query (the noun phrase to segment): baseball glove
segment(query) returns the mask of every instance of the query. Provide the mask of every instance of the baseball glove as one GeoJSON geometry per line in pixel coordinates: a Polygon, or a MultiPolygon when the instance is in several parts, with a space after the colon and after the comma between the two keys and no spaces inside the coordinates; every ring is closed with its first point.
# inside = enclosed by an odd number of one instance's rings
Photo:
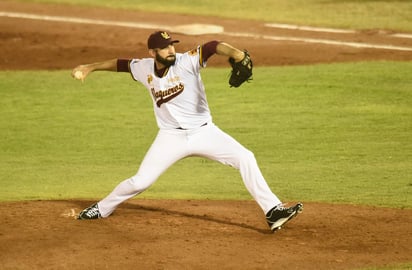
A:
{"type": "Polygon", "coordinates": [[[238,87],[243,83],[252,79],[251,77],[252,75],[253,64],[249,54],[245,49],[244,54],[245,54],[244,58],[241,61],[237,62],[232,58],[229,58],[229,62],[232,68],[231,74],[229,79],[229,83],[231,87],[238,87]]]}

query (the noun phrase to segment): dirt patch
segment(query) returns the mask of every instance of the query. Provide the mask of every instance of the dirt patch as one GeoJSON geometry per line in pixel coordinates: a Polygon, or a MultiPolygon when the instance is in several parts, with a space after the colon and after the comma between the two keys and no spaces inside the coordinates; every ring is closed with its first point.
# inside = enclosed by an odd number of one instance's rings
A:
{"type": "MultiPolygon", "coordinates": [[[[2,221],[0,227],[0,269],[252,269],[350,269],[369,266],[379,266],[412,261],[412,249],[409,243],[412,232],[412,211],[360,206],[305,203],[305,211],[280,231],[274,234],[269,231],[261,211],[253,201],[241,201],[134,200],[122,205],[109,219],[93,221],[77,221],[72,216],[93,202],[83,201],[35,201],[0,203],[2,221]]],[[[106,26],[86,25],[0,17],[0,70],[41,69],[70,69],[79,64],[115,58],[147,57],[146,38],[153,30],[106,26]]],[[[166,22],[176,25],[195,23],[222,25],[226,32],[242,31],[265,35],[312,38],[412,47],[412,40],[392,37],[390,31],[362,31],[350,34],[316,33],[308,31],[283,30],[265,27],[262,22],[243,21],[206,17],[180,16],[164,14],[112,10],[2,1],[0,5],[0,11],[19,12],[59,16],[69,16],[109,20],[157,23],[166,22]]],[[[291,65],[350,61],[383,60],[412,61],[412,52],[408,51],[362,48],[291,41],[228,36],[224,34],[191,36],[174,34],[182,42],[176,47],[180,51],[186,51],[201,43],[214,39],[223,40],[249,50],[256,66],[271,65],[291,65]]],[[[212,56],[208,65],[227,65],[227,60],[212,56]]]]}
{"type": "MultiPolygon", "coordinates": [[[[291,37],[314,39],[324,39],[338,41],[412,47],[412,39],[393,37],[390,31],[369,30],[345,34],[289,30],[266,27],[264,22],[234,20],[211,17],[192,16],[188,15],[180,16],[168,14],[112,10],[97,8],[82,8],[73,6],[51,5],[2,1],[0,5],[0,11],[83,18],[119,21],[140,22],[162,25],[166,23],[174,26],[192,24],[211,24],[223,26],[225,31],[223,34],[186,36],[181,34],[174,34],[173,37],[182,40],[176,47],[178,51],[187,51],[202,43],[215,39],[229,42],[238,47],[248,49],[252,56],[255,66],[270,65],[289,65],[354,61],[377,60],[387,60],[408,61],[412,60],[412,51],[404,51],[366,48],[360,48],[293,41],[238,37],[230,36],[225,33],[247,32],[262,36],[291,37]]],[[[148,57],[146,42],[148,36],[154,30],[84,24],[80,24],[0,17],[0,70],[13,69],[70,69],[81,63],[86,63],[114,58],[134,58],[148,57]]],[[[220,57],[212,57],[208,65],[228,65],[227,60],[220,57]]]]}
{"type": "Polygon", "coordinates": [[[380,266],[401,262],[411,261],[412,248],[409,242],[411,233],[412,210],[390,209],[360,206],[305,203],[305,211],[276,233],[269,232],[263,214],[254,201],[234,201],[144,200],[138,199],[124,204],[109,218],[101,220],[83,221],[75,220],[72,215],[92,203],[91,201],[37,201],[1,203],[0,210],[2,221],[0,228],[0,259],[3,269],[209,269],[350,269],[369,266],[380,266]]]}

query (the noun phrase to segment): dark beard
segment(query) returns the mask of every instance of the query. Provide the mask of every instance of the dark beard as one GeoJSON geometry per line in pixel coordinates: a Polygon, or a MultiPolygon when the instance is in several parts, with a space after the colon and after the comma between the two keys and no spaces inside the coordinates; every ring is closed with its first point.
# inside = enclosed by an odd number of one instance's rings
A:
{"type": "Polygon", "coordinates": [[[167,58],[162,58],[157,52],[156,55],[156,61],[162,64],[166,67],[169,67],[175,64],[176,59],[175,55],[170,56],[166,57],[167,58]],[[171,57],[173,58],[170,59],[170,57],[171,57]],[[169,60],[168,58],[169,57],[169,60]]]}

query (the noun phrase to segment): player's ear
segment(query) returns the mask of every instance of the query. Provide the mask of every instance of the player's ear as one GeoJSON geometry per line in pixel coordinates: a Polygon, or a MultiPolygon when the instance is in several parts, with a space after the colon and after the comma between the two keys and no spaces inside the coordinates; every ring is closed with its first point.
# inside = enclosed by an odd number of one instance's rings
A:
{"type": "Polygon", "coordinates": [[[153,57],[157,56],[156,55],[156,53],[154,49],[149,49],[149,55],[153,57]]]}

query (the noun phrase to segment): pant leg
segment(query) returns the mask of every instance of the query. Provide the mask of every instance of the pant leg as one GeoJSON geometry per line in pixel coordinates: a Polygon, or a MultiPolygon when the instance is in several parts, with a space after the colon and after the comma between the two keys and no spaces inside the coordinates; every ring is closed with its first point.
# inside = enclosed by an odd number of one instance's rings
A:
{"type": "Polygon", "coordinates": [[[173,164],[187,155],[187,144],[186,138],[182,132],[171,132],[160,130],[158,134],[144,158],[136,175],[123,181],[118,185],[114,189],[107,197],[98,202],[98,206],[102,216],[107,217],[123,202],[141,193],[150,187],[158,178],[165,171],[173,164]]]}
{"type": "Polygon", "coordinates": [[[265,214],[273,207],[281,203],[278,197],[272,192],[263,176],[255,158],[254,154],[243,146],[233,138],[221,130],[213,124],[203,127],[202,130],[194,135],[190,142],[190,149],[194,155],[202,156],[214,160],[233,167],[239,170],[243,181],[247,189],[252,196],[261,208],[265,214]]]}

